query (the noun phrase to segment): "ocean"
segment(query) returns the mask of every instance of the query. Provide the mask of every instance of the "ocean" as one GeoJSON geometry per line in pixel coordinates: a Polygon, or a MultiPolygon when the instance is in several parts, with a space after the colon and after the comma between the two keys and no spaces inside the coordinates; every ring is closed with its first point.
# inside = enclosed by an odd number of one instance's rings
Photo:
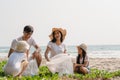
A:
{"type": "MultiPolygon", "coordinates": [[[[88,45],[88,48],[87,53],[90,58],[120,58],[120,45],[88,45]]],[[[67,46],[67,53],[73,56],[77,56],[77,50],[76,46],[67,46]]],[[[9,47],[0,47],[0,57],[4,57],[7,56],[9,49],[9,47]]],[[[43,56],[46,48],[46,46],[41,46],[41,53],[43,56]]],[[[30,52],[31,54],[34,50],[34,47],[33,49],[32,47],[30,52]]]]}

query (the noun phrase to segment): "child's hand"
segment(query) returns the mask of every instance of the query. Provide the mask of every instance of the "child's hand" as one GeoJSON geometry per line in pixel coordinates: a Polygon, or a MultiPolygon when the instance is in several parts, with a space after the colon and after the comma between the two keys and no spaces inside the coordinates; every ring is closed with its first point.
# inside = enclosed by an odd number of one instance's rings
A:
{"type": "Polygon", "coordinates": [[[74,65],[75,67],[80,66],[82,66],[82,64],[77,64],[75,63],[74,65]]]}
{"type": "Polygon", "coordinates": [[[77,67],[79,65],[75,63],[74,62],[74,66],[77,67]]]}

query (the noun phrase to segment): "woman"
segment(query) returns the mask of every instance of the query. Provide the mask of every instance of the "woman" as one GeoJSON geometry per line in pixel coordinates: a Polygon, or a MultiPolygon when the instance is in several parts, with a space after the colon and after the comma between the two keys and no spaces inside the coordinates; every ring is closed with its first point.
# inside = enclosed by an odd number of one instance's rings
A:
{"type": "Polygon", "coordinates": [[[27,54],[26,53],[29,48],[29,44],[25,41],[18,41],[16,47],[15,51],[10,55],[6,65],[5,64],[4,70],[5,74],[10,75],[16,76],[20,77],[23,73],[27,67],[28,63],[27,58],[27,54]]]}
{"type": "Polygon", "coordinates": [[[76,59],[76,63],[74,65],[74,71],[78,73],[85,74],[89,73],[89,60],[87,54],[86,50],[87,52],[87,47],[83,42],[81,45],[77,46],[78,54],[77,58],[76,59]]]}
{"type": "Polygon", "coordinates": [[[73,72],[73,65],[70,55],[69,57],[67,53],[66,55],[66,47],[64,43],[63,45],[63,42],[65,38],[66,34],[66,30],[61,28],[53,28],[52,30],[52,34],[49,36],[51,40],[51,42],[50,40],[47,46],[47,48],[45,52],[45,57],[48,62],[46,63],[49,69],[52,73],[58,72],[60,74],[58,75],[68,74],[72,74],[73,72]],[[50,58],[48,55],[49,52],[51,52],[50,54],[50,58]]]}

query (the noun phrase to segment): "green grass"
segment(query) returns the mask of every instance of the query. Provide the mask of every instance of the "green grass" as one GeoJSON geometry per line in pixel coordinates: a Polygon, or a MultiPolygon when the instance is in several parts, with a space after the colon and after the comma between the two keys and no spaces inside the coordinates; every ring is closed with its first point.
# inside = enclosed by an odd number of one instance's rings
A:
{"type": "Polygon", "coordinates": [[[74,75],[65,75],[61,77],[58,77],[60,76],[56,73],[57,74],[52,74],[48,69],[46,66],[41,66],[39,69],[39,75],[33,76],[24,76],[20,78],[22,79],[16,78],[15,78],[12,76],[6,76],[3,71],[3,69],[2,69],[4,65],[6,62],[7,61],[3,61],[1,62],[0,63],[0,80],[99,80],[97,79],[102,80],[108,80],[114,77],[119,76],[120,76],[120,70],[113,72],[109,72],[104,70],[92,69],[91,68],[91,72],[88,74],[84,75],[75,73],[74,75]]]}

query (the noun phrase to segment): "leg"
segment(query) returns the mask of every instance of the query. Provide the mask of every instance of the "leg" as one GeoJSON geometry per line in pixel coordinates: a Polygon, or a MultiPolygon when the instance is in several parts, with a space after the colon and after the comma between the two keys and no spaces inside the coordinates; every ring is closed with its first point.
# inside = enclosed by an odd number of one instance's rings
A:
{"type": "Polygon", "coordinates": [[[34,52],[32,56],[33,56],[34,59],[35,57],[38,67],[39,67],[41,63],[42,59],[42,57],[40,53],[34,52]]]}
{"type": "Polygon", "coordinates": [[[74,72],[79,73],[80,73],[80,67],[75,67],[74,65],[74,72]]]}
{"type": "Polygon", "coordinates": [[[28,63],[28,61],[22,61],[21,64],[21,69],[22,67],[21,72],[16,76],[21,77],[22,74],[27,67],[28,63]]]}
{"type": "Polygon", "coordinates": [[[73,68],[74,72],[77,72],[77,67],[75,67],[75,63],[73,63],[73,68]]]}
{"type": "Polygon", "coordinates": [[[83,74],[87,74],[88,73],[88,69],[85,67],[80,67],[80,72],[83,74]]]}

